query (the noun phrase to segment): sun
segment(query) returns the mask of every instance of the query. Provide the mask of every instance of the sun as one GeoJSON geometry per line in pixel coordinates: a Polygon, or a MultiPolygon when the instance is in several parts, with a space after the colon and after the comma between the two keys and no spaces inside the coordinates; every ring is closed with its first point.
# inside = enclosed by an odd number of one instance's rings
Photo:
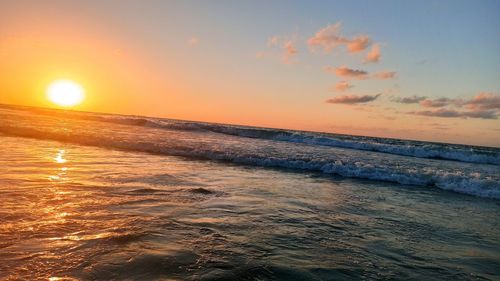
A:
{"type": "Polygon", "coordinates": [[[74,106],[80,104],[84,100],[85,96],[84,90],[82,86],[73,81],[69,80],[61,80],[54,80],[47,88],[47,98],[52,102],[57,105],[65,107],[69,107],[74,106]]]}

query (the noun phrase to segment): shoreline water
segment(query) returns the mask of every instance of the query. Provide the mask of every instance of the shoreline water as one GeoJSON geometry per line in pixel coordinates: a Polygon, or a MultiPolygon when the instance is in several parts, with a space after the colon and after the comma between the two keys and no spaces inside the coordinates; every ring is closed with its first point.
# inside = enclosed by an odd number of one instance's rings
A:
{"type": "Polygon", "coordinates": [[[452,279],[463,280],[494,280],[499,276],[500,254],[499,225],[495,223],[500,211],[499,200],[475,197],[439,189],[333,176],[307,171],[274,169],[163,155],[157,155],[78,145],[55,141],[1,136],[3,156],[0,160],[0,191],[3,195],[0,210],[0,259],[4,261],[0,266],[0,279],[72,278],[76,280],[115,279],[170,280],[319,280],[326,279],[347,280],[358,279],[429,280],[452,279]]]}
{"type": "MultiPolygon", "coordinates": [[[[489,162],[497,163],[500,159],[500,149],[473,150],[469,147],[461,147],[442,145],[438,148],[443,154],[460,155],[470,160],[478,160],[486,163],[471,163],[449,159],[439,160],[422,157],[409,157],[399,152],[400,143],[385,142],[370,144],[396,149],[396,153],[387,153],[319,144],[307,141],[281,141],[282,132],[272,131],[258,132],[261,137],[255,135],[253,131],[243,131],[243,137],[240,129],[233,126],[214,127],[192,122],[186,127],[185,122],[171,122],[165,126],[147,126],[130,123],[130,118],[115,120],[111,123],[101,115],[80,116],[66,119],[58,115],[53,116],[35,113],[26,114],[22,111],[5,110],[0,112],[4,120],[0,127],[0,133],[13,136],[56,140],[70,143],[157,154],[189,157],[257,166],[306,170],[357,178],[361,178],[424,186],[432,186],[483,197],[500,198],[500,167],[489,162]]],[[[432,151],[437,149],[420,142],[405,142],[405,151],[432,151]]],[[[349,141],[357,146],[367,144],[365,138],[350,137],[349,141]]],[[[155,124],[165,120],[146,120],[155,124]]],[[[287,131],[288,136],[295,136],[295,132],[287,131]]],[[[315,139],[325,139],[316,134],[315,139]]],[[[310,136],[300,135],[301,140],[310,136]]],[[[328,142],[333,140],[327,137],[328,142]]]]}

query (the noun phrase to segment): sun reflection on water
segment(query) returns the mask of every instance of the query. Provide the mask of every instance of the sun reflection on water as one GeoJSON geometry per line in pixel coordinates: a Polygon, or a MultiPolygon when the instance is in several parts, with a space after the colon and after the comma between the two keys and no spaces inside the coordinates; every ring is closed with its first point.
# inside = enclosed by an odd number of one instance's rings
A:
{"type": "Polygon", "coordinates": [[[57,154],[57,156],[53,159],[57,162],[55,163],[65,163],[68,161],[64,158],[65,150],[61,149],[57,154]]]}
{"type": "MultiPolygon", "coordinates": [[[[49,174],[48,179],[52,181],[60,181],[65,179],[66,173],[68,171],[68,167],[64,166],[59,168],[58,168],[55,175],[50,175],[49,174]]],[[[66,150],[64,149],[59,149],[56,155],[53,159],[57,164],[64,164],[68,162],[69,161],[65,158],[66,150]]]]}

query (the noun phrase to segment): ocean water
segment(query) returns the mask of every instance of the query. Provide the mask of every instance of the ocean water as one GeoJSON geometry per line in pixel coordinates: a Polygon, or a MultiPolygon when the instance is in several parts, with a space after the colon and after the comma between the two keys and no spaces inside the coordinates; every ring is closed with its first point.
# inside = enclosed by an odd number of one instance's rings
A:
{"type": "Polygon", "coordinates": [[[2,105],[0,111],[0,279],[11,280],[358,280],[500,280],[500,149],[493,148],[271,129],[130,116],[64,111],[2,105]]]}

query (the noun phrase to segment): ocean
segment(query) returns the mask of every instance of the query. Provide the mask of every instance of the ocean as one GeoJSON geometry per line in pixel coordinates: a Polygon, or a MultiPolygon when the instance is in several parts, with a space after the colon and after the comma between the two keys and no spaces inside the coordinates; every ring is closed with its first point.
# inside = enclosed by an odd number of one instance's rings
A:
{"type": "Polygon", "coordinates": [[[500,280],[500,148],[485,147],[251,127],[135,116],[104,114],[2,105],[0,111],[0,279],[11,280],[357,280],[500,280]]]}

